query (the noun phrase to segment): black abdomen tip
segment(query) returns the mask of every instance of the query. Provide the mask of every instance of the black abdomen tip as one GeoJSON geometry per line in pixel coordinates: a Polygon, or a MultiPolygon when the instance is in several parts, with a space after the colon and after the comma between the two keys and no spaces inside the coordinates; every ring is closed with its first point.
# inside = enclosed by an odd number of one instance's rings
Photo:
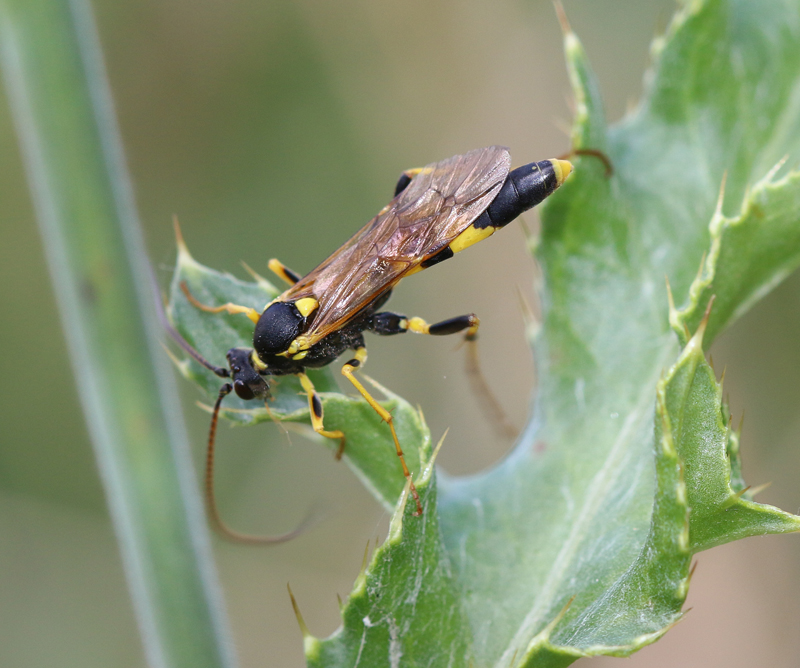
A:
{"type": "Polygon", "coordinates": [[[557,189],[570,173],[572,165],[567,161],[553,159],[530,163],[512,170],[508,175],[498,194],[489,206],[473,224],[478,230],[489,226],[503,227],[523,213],[538,204],[557,189]]]}

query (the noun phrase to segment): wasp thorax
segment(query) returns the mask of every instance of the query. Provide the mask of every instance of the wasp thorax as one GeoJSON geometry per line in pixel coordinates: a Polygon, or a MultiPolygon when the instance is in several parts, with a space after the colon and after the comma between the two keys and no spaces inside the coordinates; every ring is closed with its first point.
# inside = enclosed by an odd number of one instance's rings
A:
{"type": "Polygon", "coordinates": [[[250,400],[255,398],[266,399],[269,395],[269,386],[254,368],[251,362],[252,351],[244,348],[235,348],[228,351],[227,356],[232,378],[234,391],[242,400],[250,400]]]}
{"type": "Polygon", "coordinates": [[[274,302],[261,315],[254,331],[254,347],[259,356],[263,359],[265,355],[276,355],[286,351],[301,332],[305,319],[293,302],[274,302]]]}

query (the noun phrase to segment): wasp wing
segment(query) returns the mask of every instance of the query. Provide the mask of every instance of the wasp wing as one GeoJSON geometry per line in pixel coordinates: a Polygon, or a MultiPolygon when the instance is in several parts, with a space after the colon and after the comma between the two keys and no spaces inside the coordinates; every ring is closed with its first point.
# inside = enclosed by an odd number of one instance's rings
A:
{"type": "Polygon", "coordinates": [[[507,148],[492,146],[430,164],[421,170],[395,199],[353,237],[326,260],[283,294],[280,301],[296,300],[305,297],[314,297],[319,304],[309,328],[304,337],[309,347],[348,321],[384,291],[392,287],[414,268],[446,247],[487,208],[499,191],[509,171],[510,157],[507,148]]]}

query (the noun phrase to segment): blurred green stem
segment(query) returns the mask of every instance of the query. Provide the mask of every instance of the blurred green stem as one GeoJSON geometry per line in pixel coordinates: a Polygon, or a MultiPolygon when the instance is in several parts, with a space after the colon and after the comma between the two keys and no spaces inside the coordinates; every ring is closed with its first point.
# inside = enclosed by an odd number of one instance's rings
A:
{"type": "MultiPolygon", "coordinates": [[[[87,0],[0,0],[0,58],[32,195],[81,398],[122,553],[122,557],[149,664],[157,667],[190,666],[194,668],[234,665],[225,619],[172,373],[159,345],[149,268],[91,10],[87,0]]],[[[24,391],[32,391],[42,379],[23,379],[24,391]]]]}

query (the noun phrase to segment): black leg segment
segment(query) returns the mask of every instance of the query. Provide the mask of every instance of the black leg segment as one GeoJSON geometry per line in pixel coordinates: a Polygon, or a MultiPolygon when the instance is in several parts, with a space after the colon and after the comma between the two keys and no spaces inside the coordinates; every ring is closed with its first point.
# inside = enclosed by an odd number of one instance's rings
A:
{"type": "Polygon", "coordinates": [[[383,335],[392,335],[406,332],[408,328],[406,316],[390,312],[383,312],[372,315],[372,329],[376,334],[383,335]]]}
{"type": "Polygon", "coordinates": [[[454,334],[472,328],[476,330],[479,323],[478,317],[473,314],[469,314],[456,317],[430,325],[428,331],[429,335],[447,335],[454,334]]]}

